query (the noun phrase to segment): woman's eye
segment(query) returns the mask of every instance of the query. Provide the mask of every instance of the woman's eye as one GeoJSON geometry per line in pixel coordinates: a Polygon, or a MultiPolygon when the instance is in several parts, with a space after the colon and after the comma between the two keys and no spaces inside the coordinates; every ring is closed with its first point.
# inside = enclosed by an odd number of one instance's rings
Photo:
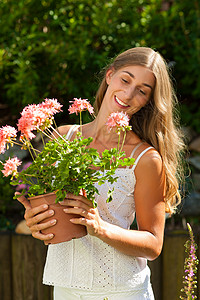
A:
{"type": "Polygon", "coordinates": [[[122,78],[122,80],[124,83],[128,83],[128,81],[126,79],[122,78]]]}
{"type": "Polygon", "coordinates": [[[146,95],[146,93],[142,90],[140,88],[139,92],[144,95],[146,95]]]}

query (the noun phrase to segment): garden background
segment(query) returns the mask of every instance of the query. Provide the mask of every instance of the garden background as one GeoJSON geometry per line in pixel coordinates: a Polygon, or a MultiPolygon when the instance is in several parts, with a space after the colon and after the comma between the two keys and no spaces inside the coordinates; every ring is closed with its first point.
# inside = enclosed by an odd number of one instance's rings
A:
{"type": "MultiPolygon", "coordinates": [[[[182,126],[189,149],[187,160],[191,171],[187,170],[185,197],[177,215],[167,221],[166,235],[173,239],[177,233],[178,237],[173,242],[176,253],[171,260],[176,264],[176,256],[182,255],[181,262],[184,257],[184,247],[181,243],[185,240],[186,222],[190,222],[194,230],[197,241],[199,241],[200,199],[200,101],[200,5],[198,0],[147,0],[103,0],[99,1],[91,0],[62,0],[58,1],[48,0],[0,0],[0,126],[7,124],[15,125],[21,111],[25,105],[40,102],[45,98],[56,98],[64,105],[64,111],[56,120],[58,125],[77,122],[75,116],[70,116],[67,112],[69,101],[76,97],[88,98],[93,104],[94,96],[101,76],[99,72],[115,55],[131,47],[140,46],[148,46],[160,52],[167,61],[171,72],[179,103],[178,109],[182,126]],[[183,236],[179,246],[175,245],[181,236],[183,236]]],[[[33,293],[30,297],[19,295],[15,298],[16,287],[14,277],[20,272],[21,268],[17,269],[15,262],[24,258],[19,249],[26,249],[27,239],[31,239],[31,243],[35,243],[32,248],[37,247],[45,252],[41,244],[29,237],[14,234],[16,224],[23,219],[23,210],[20,204],[12,200],[14,192],[6,179],[0,173],[0,228],[2,241],[0,248],[1,252],[9,252],[8,264],[4,265],[11,269],[12,275],[3,271],[3,264],[0,268],[0,298],[5,300],[18,299],[40,299],[33,293]],[[6,284],[13,291],[5,293],[6,284]],[[4,279],[10,277],[9,285],[4,279]],[[20,253],[16,258],[15,253],[20,253]]],[[[169,294],[171,288],[165,287],[166,282],[171,280],[171,273],[163,273],[164,266],[169,259],[163,255],[155,264],[159,265],[160,279],[158,277],[155,284],[159,285],[158,300],[177,299],[179,290],[173,292],[174,298],[169,294]],[[165,299],[164,292],[165,288],[169,290],[165,299]]],[[[183,264],[180,262],[180,267],[172,281],[179,289],[182,280],[183,264]]],[[[164,251],[168,247],[172,251],[168,239],[165,244],[164,251]]],[[[87,114],[84,121],[89,121],[87,114]]]]}

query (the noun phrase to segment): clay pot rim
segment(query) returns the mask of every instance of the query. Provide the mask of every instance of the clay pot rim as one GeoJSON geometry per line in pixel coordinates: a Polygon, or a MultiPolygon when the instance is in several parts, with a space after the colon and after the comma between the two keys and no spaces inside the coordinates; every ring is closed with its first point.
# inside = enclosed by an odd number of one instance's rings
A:
{"type": "Polygon", "coordinates": [[[28,197],[28,200],[33,200],[37,198],[37,199],[42,198],[46,196],[48,196],[55,195],[56,197],[56,195],[55,192],[50,192],[52,193],[46,193],[41,195],[30,197],[28,197]]]}

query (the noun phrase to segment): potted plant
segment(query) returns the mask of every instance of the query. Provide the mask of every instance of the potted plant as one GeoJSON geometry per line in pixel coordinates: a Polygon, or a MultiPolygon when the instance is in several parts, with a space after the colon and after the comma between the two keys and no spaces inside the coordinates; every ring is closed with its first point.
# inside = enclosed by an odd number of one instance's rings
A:
{"type": "MultiPolygon", "coordinates": [[[[29,105],[24,108],[18,121],[17,127],[20,134],[19,142],[16,141],[17,135],[17,130],[13,127],[7,125],[0,128],[0,153],[5,152],[9,145],[17,144],[23,149],[28,150],[32,158],[32,162],[28,168],[18,173],[18,168],[22,163],[17,157],[9,158],[3,165],[3,171],[4,176],[11,176],[11,185],[18,185],[24,184],[29,186],[28,193],[26,188],[21,193],[27,195],[31,202],[32,206],[38,205],[38,201],[42,200],[49,204],[47,198],[51,198],[51,204],[56,213],[54,217],[58,219],[60,217],[56,210],[63,211],[59,202],[64,200],[68,192],[77,195],[81,193],[85,195],[91,201],[96,208],[95,195],[99,191],[93,184],[97,182],[100,185],[106,182],[111,184],[118,179],[114,175],[116,169],[120,166],[128,166],[134,164],[134,159],[130,158],[122,158],[126,155],[122,150],[126,135],[126,131],[131,129],[128,116],[123,113],[114,113],[110,115],[107,121],[108,130],[115,127],[120,139],[120,134],[123,133],[124,137],[122,145],[119,150],[119,142],[118,147],[110,150],[104,150],[100,155],[96,149],[89,147],[93,139],[82,137],[81,128],[75,139],[71,141],[66,140],[65,136],[60,135],[54,120],[54,115],[61,111],[62,105],[55,99],[46,99],[42,103],[29,105]],[[42,152],[34,148],[32,141],[35,137],[35,131],[39,132],[44,145],[42,152]],[[44,143],[44,136],[48,137],[48,142],[44,143]]],[[[81,115],[82,111],[87,110],[92,114],[93,108],[87,99],[81,99],[74,98],[73,104],[69,108],[69,113],[75,113],[80,115],[80,125],[82,124],[81,115]]],[[[69,222],[76,228],[81,227],[82,233],[76,237],[86,234],[85,227],[81,225],[76,225],[69,222]]],[[[107,202],[111,201],[113,190],[109,190],[108,195],[107,202]]],[[[62,211],[61,216],[61,220],[66,220],[67,216],[62,211]]],[[[56,239],[56,233],[51,243],[61,242],[56,239]]],[[[55,227],[61,223],[60,218],[55,227]]],[[[77,236],[71,236],[67,239],[70,239],[77,236]]],[[[66,226],[62,224],[64,228],[66,233],[66,226]]],[[[67,240],[65,236],[61,241],[67,240]]]]}

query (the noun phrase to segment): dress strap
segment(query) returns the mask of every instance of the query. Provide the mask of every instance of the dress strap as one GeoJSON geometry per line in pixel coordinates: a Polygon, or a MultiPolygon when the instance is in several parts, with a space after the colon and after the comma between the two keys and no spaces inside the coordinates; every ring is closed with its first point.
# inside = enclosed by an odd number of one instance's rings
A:
{"type": "MultiPolygon", "coordinates": [[[[136,145],[131,153],[130,158],[132,158],[136,151],[143,143],[144,142],[140,142],[140,143],[136,145]]],[[[128,166],[126,166],[126,169],[131,168],[128,166]]]]}
{"type": "Polygon", "coordinates": [[[130,156],[130,158],[132,158],[136,151],[143,143],[144,142],[140,142],[136,147],[135,146],[130,156]]]}
{"type": "Polygon", "coordinates": [[[74,133],[80,126],[81,125],[72,125],[67,133],[66,137],[67,138],[65,139],[70,141],[71,138],[74,133]]]}
{"type": "Polygon", "coordinates": [[[140,153],[138,157],[137,157],[133,166],[133,169],[135,169],[135,166],[136,168],[138,162],[140,159],[148,150],[153,149],[155,149],[153,147],[149,147],[147,148],[140,153]]]}

